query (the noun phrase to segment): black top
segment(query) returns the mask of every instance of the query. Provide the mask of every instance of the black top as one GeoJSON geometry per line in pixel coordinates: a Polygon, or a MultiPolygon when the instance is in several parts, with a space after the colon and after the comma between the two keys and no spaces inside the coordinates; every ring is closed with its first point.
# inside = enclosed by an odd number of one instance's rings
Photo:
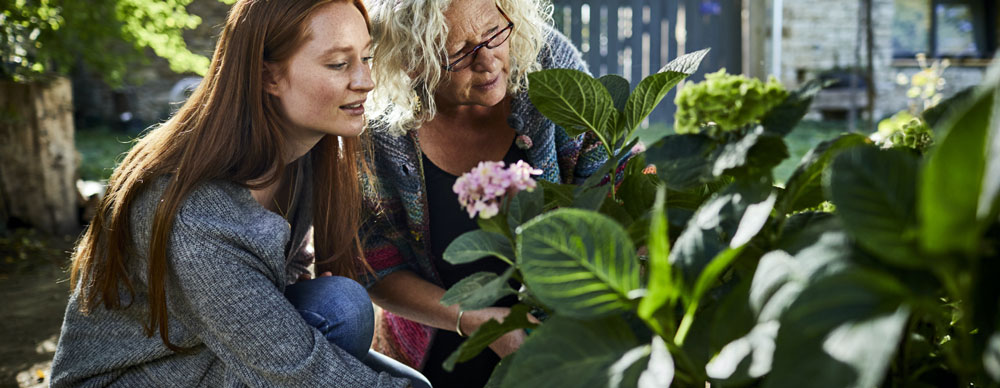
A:
{"type": "MultiPolygon", "coordinates": [[[[458,177],[440,169],[424,155],[423,161],[428,207],[430,234],[431,257],[440,275],[446,289],[468,276],[478,272],[492,272],[501,275],[510,265],[495,257],[484,258],[471,263],[454,265],[443,260],[443,253],[449,244],[463,233],[479,228],[475,218],[469,218],[468,214],[459,203],[457,194],[452,189],[458,177]]],[[[489,347],[471,360],[456,364],[453,372],[446,372],[440,366],[458,347],[465,340],[452,331],[438,330],[428,354],[427,361],[422,371],[435,388],[458,387],[483,387],[488,380],[492,371],[500,359],[489,347]]],[[[521,160],[527,160],[527,154],[512,143],[503,160],[507,166],[521,160]]],[[[497,302],[495,306],[509,307],[516,303],[515,296],[509,296],[497,302]]]]}

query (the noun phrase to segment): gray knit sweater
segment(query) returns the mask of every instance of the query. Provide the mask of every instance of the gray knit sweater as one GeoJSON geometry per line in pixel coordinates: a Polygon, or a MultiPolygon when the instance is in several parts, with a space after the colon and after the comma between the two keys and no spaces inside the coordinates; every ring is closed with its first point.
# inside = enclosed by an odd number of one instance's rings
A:
{"type": "Polygon", "coordinates": [[[301,252],[310,224],[309,187],[302,187],[292,218],[294,229],[281,217],[258,204],[247,189],[225,181],[204,184],[189,195],[178,212],[168,248],[169,269],[166,284],[170,336],[172,344],[195,348],[189,353],[176,353],[166,348],[157,334],[148,339],[142,330],[148,312],[146,265],[152,215],[168,180],[163,177],[137,197],[130,214],[137,256],[130,259],[128,269],[137,293],[128,309],[109,310],[97,305],[87,316],[79,313],[79,286],[70,298],[52,370],[52,386],[194,387],[286,386],[309,387],[405,387],[407,381],[376,372],[325,339],[320,332],[307,324],[283,295],[285,285],[303,271],[310,257],[301,252]]]}

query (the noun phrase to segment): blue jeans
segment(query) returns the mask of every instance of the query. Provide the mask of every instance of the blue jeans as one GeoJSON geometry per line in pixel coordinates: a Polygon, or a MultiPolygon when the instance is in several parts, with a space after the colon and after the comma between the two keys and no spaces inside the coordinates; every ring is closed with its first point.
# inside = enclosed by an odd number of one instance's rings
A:
{"type": "Polygon", "coordinates": [[[409,379],[413,388],[431,388],[427,379],[417,371],[401,363],[370,349],[371,343],[374,333],[374,313],[371,301],[365,289],[358,283],[348,278],[336,276],[328,276],[309,280],[300,281],[286,288],[285,296],[299,312],[307,323],[319,330],[330,343],[341,348],[378,372],[385,372],[393,376],[409,379]]]}

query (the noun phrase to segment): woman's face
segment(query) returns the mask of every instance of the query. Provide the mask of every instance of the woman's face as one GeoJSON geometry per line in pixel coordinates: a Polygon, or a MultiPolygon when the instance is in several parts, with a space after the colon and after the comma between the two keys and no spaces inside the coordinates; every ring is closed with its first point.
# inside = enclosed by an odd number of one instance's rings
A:
{"type": "MultiPolygon", "coordinates": [[[[444,78],[436,90],[435,97],[440,108],[463,105],[494,106],[503,100],[506,94],[507,81],[509,74],[509,40],[494,48],[482,47],[476,52],[464,60],[472,62],[469,66],[455,72],[444,71],[444,78]]],[[[453,0],[444,14],[449,27],[449,33],[445,46],[449,56],[443,63],[450,63],[507,27],[508,23],[497,8],[493,0],[453,0]]]]}
{"type": "Polygon", "coordinates": [[[366,124],[364,103],[368,93],[374,86],[370,73],[370,58],[371,41],[364,18],[358,9],[350,2],[335,2],[320,6],[306,21],[305,30],[308,38],[284,65],[283,71],[271,70],[272,78],[267,83],[268,92],[278,97],[284,113],[292,125],[288,132],[291,141],[302,143],[318,141],[323,135],[358,136],[366,124]]]}

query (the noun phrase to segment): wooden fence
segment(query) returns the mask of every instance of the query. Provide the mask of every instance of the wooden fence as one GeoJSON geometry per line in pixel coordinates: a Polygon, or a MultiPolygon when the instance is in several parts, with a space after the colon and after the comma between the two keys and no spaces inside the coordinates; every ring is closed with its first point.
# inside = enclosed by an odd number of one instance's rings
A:
{"type": "MultiPolygon", "coordinates": [[[[631,81],[633,89],[642,78],[658,70],[670,60],[681,54],[705,48],[712,49],[699,71],[689,79],[701,80],[706,72],[713,72],[724,67],[732,73],[740,73],[742,64],[741,12],[743,8],[741,0],[555,0],[554,19],[558,28],[571,39],[581,51],[595,77],[607,74],[619,74],[631,81]]],[[[673,100],[675,95],[673,90],[650,116],[649,123],[672,125],[674,108],[673,100]]]]}

